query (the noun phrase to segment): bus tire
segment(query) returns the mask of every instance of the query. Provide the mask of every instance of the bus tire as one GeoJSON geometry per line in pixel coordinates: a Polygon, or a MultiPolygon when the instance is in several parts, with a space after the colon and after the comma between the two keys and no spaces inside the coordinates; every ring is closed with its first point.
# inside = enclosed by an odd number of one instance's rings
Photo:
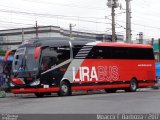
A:
{"type": "Polygon", "coordinates": [[[124,90],[127,92],[136,92],[137,88],[138,88],[138,84],[136,79],[131,79],[130,83],[130,87],[124,90]]]}
{"type": "Polygon", "coordinates": [[[35,93],[35,96],[39,98],[44,97],[44,93],[35,93]]]}
{"type": "Polygon", "coordinates": [[[60,91],[58,93],[59,96],[71,96],[72,94],[71,90],[71,86],[70,86],[69,82],[65,81],[62,81],[60,84],[60,91]]]}
{"type": "Polygon", "coordinates": [[[105,92],[108,93],[116,93],[117,89],[105,89],[105,92]]]}

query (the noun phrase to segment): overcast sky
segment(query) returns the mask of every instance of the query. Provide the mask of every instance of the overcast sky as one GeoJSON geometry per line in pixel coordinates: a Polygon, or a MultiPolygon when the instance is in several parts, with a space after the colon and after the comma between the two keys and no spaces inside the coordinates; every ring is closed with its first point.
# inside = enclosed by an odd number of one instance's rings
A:
{"type": "MultiPolygon", "coordinates": [[[[35,26],[35,21],[38,21],[38,26],[44,25],[48,25],[59,26],[65,29],[69,29],[69,24],[71,23],[77,25],[72,30],[99,33],[111,33],[111,9],[106,6],[107,0],[0,0],[0,29],[8,29],[15,28],[30,27],[35,26]]],[[[132,16],[132,35],[134,40],[137,36],[138,32],[143,32],[145,38],[160,38],[160,0],[131,0],[132,16]]],[[[118,0],[122,5],[122,9],[118,8],[116,10],[116,33],[125,35],[125,7],[125,0],[118,0]]]]}

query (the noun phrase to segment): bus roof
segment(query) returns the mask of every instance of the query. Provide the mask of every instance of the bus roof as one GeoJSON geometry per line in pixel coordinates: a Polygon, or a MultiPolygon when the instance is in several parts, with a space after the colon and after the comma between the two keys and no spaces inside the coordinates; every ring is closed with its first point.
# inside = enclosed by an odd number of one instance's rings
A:
{"type": "Polygon", "coordinates": [[[74,45],[84,45],[91,42],[95,42],[95,40],[80,39],[77,39],[77,38],[73,40],[69,38],[63,37],[43,37],[39,38],[35,38],[31,39],[24,43],[19,46],[20,47],[29,46],[27,45],[31,46],[31,45],[35,46],[33,45],[38,46],[52,46],[61,45],[59,44],[63,45],[69,42],[69,41],[74,45]]]}
{"type": "Polygon", "coordinates": [[[120,47],[124,47],[139,48],[152,48],[152,46],[151,45],[135,44],[122,43],[104,42],[92,40],[82,39],[77,39],[77,38],[73,40],[69,39],[71,38],[61,37],[43,37],[39,38],[35,38],[30,40],[33,42],[29,43],[25,43],[19,46],[22,47],[28,45],[44,46],[48,45],[50,46],[54,46],[62,44],[62,45],[68,43],[69,40],[73,45],[85,45],[89,44],[87,45],[100,46],[105,46],[120,47]]]}
{"type": "Polygon", "coordinates": [[[100,42],[95,45],[100,46],[106,46],[119,47],[125,47],[138,48],[154,48],[150,45],[136,44],[120,43],[116,43],[106,42],[100,42]]]}

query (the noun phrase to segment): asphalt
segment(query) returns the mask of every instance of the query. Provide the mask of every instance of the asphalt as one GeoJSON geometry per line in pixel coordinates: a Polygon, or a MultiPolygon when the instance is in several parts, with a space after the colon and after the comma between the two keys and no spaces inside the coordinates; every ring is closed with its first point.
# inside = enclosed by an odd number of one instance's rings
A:
{"type": "Polygon", "coordinates": [[[118,93],[114,93],[110,94],[106,93],[103,91],[90,91],[87,93],[82,91],[80,92],[75,92],[73,96],[65,97],[59,97],[55,94],[50,95],[52,96],[47,96],[43,98],[37,98],[32,94],[19,95],[15,95],[8,92],[6,98],[0,98],[0,113],[26,114],[79,114],[89,114],[110,113],[144,113],[160,113],[160,90],[155,90],[148,88],[150,89],[142,89],[138,90],[138,92],[131,93],[122,91],[118,91],[118,93]]]}

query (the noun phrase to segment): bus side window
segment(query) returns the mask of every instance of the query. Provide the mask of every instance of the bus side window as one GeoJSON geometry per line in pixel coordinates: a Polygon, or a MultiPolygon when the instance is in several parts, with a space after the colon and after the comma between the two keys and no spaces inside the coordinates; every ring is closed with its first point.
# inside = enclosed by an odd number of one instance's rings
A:
{"type": "Polygon", "coordinates": [[[104,57],[104,51],[103,47],[96,46],[95,45],[89,53],[87,57],[87,59],[103,59],[104,57]]]}
{"type": "Polygon", "coordinates": [[[69,59],[70,59],[70,50],[69,46],[62,46],[62,48],[61,46],[57,52],[58,53],[57,58],[58,64],[59,64],[69,59]]]}
{"type": "Polygon", "coordinates": [[[76,45],[74,46],[73,47],[73,58],[75,58],[75,57],[79,51],[80,49],[81,51],[82,45],[76,45]]]}
{"type": "Polygon", "coordinates": [[[96,54],[97,58],[98,59],[103,59],[104,58],[103,54],[103,50],[102,49],[98,49],[96,53],[97,55],[96,54]]]}
{"type": "Polygon", "coordinates": [[[93,55],[94,59],[104,59],[104,51],[103,47],[96,46],[93,51],[93,55]]]}

